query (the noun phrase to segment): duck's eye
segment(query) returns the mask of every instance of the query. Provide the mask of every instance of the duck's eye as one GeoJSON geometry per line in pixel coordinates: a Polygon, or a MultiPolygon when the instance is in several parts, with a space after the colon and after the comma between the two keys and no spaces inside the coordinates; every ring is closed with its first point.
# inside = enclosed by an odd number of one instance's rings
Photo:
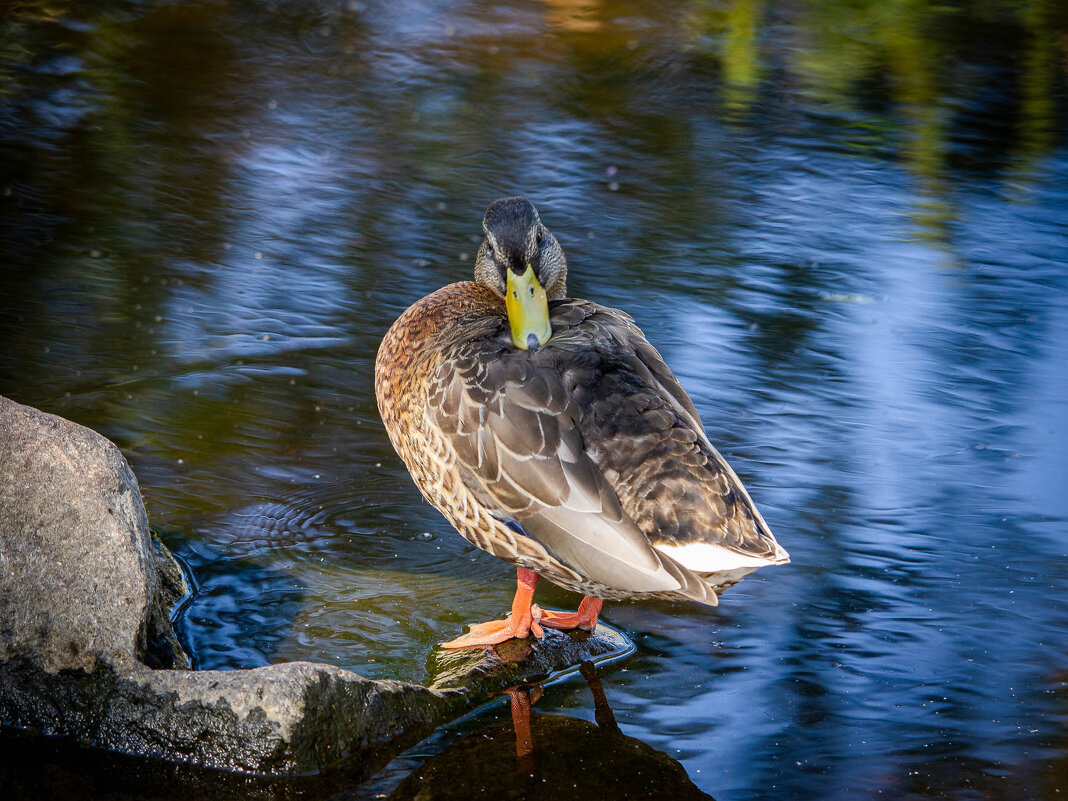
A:
{"type": "Polygon", "coordinates": [[[541,229],[539,228],[536,235],[536,242],[539,246],[541,243],[543,238],[543,234],[541,229]]]}

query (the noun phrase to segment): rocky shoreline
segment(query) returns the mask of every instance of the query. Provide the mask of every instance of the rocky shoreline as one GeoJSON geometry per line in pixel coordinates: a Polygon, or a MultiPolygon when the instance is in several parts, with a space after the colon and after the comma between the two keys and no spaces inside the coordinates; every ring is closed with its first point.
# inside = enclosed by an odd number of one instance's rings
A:
{"type": "Polygon", "coordinates": [[[602,625],[592,634],[547,631],[543,641],[512,641],[492,652],[436,652],[431,685],[367,678],[333,666],[308,662],[284,663],[246,670],[196,672],[171,626],[169,612],[188,590],[174,557],[151,532],[136,477],[114,443],[80,425],[0,397],[0,724],[120,753],[271,776],[303,775],[341,764],[349,775],[367,775],[438,726],[490,700],[506,688],[538,679],[583,662],[626,653],[632,647],[622,635],[602,625]]]}

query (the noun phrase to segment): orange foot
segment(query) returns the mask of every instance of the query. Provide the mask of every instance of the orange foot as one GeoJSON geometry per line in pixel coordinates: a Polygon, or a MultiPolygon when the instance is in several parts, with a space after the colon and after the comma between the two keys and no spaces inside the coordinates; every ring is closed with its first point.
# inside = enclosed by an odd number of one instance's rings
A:
{"type": "Polygon", "coordinates": [[[532,606],[532,599],[538,576],[534,571],[518,567],[517,574],[517,590],[513,600],[511,615],[509,619],[471,625],[469,633],[441,645],[445,649],[458,649],[491,646],[499,644],[513,638],[526,638],[532,631],[540,640],[545,634],[539,622],[540,612],[535,612],[537,607],[532,606]]]}
{"type": "Polygon", "coordinates": [[[586,596],[580,604],[577,611],[573,613],[558,612],[540,609],[537,605],[533,606],[532,611],[536,619],[544,626],[557,629],[569,630],[578,628],[583,630],[592,631],[596,628],[598,616],[603,604],[603,599],[586,596]]]}
{"type": "Polygon", "coordinates": [[[528,609],[525,619],[521,617],[517,620],[514,616],[504,620],[498,620],[470,625],[470,631],[458,638],[441,644],[442,649],[461,649],[496,645],[514,638],[526,638],[531,632],[539,639],[544,636],[544,630],[528,609]]]}

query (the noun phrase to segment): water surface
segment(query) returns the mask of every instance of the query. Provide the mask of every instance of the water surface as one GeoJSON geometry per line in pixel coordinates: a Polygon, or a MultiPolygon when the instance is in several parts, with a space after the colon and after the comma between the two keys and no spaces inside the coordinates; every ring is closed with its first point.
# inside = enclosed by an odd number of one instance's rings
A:
{"type": "MultiPolygon", "coordinates": [[[[153,527],[190,567],[199,587],[179,626],[201,668],[242,668],[295,659],[323,660],[377,678],[424,679],[432,645],[509,607],[513,571],[467,544],[421,499],[389,445],[375,407],[371,375],[378,340],[404,307],[441,284],[469,277],[487,202],[520,191],[533,199],[570,257],[570,293],[630,311],[690,392],[712,438],[742,477],[794,563],[749,577],[714,610],[687,604],[609,604],[603,617],[635,639],[637,654],[601,672],[621,732],[680,762],[695,787],[716,798],[1051,798],[1068,789],[1068,268],[1068,150],[1065,139],[1067,14],[1058,2],[994,2],[936,6],[899,2],[706,2],[306,3],[185,1],[22,4],[3,11],[0,52],[0,393],[91,426],[118,443],[139,477],[153,527]]],[[[438,732],[354,795],[390,793],[409,772],[506,712],[501,705],[438,732]]],[[[536,711],[593,721],[588,689],[575,678],[547,687],[536,711]]],[[[544,585],[545,604],[573,607],[576,597],[544,585]]]]}

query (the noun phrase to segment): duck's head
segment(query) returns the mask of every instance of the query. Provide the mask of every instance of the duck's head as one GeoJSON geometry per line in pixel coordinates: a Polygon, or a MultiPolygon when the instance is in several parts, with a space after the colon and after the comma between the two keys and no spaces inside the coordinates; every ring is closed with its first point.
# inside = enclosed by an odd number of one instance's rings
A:
{"type": "Polygon", "coordinates": [[[525,198],[516,196],[497,200],[490,204],[483,219],[484,238],[476,258],[475,279],[504,297],[514,344],[522,350],[543,345],[552,335],[546,301],[565,297],[567,265],[562,249],[552,233],[542,224],[536,208],[525,198]]]}

